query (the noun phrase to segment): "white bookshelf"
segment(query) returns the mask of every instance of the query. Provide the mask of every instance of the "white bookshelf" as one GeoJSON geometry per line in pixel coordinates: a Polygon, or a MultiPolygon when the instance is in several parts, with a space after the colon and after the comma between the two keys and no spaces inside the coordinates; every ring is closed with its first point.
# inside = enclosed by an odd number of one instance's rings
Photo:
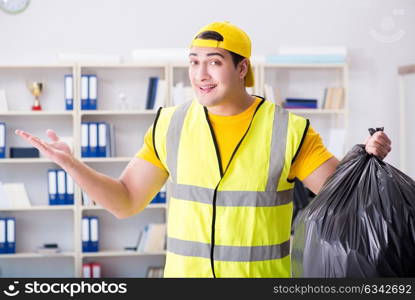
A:
{"type": "Polygon", "coordinates": [[[146,110],[145,105],[147,94],[148,77],[153,76],[168,80],[168,66],[151,64],[117,65],[46,65],[0,66],[0,89],[5,89],[9,108],[8,112],[0,112],[0,122],[6,122],[7,159],[0,159],[0,182],[24,182],[32,206],[26,208],[0,209],[0,217],[16,217],[16,254],[0,254],[0,277],[82,277],[82,263],[98,262],[102,264],[103,276],[126,277],[136,277],[145,276],[148,266],[164,266],[165,252],[153,253],[134,253],[119,250],[137,243],[138,231],[149,223],[166,223],[166,205],[160,204],[149,205],[144,212],[123,220],[118,219],[102,208],[96,207],[83,207],[82,202],[82,194],[79,187],[75,186],[75,205],[48,206],[47,179],[47,170],[61,168],[46,157],[34,158],[9,158],[9,147],[29,147],[32,146],[14,134],[15,129],[22,129],[48,141],[44,130],[52,127],[60,136],[73,137],[74,156],[98,171],[117,178],[142,144],[145,133],[154,120],[157,110],[146,110]],[[82,158],[80,151],[80,130],[82,121],[103,121],[114,124],[116,156],[108,158],[82,158]],[[83,216],[99,216],[99,225],[100,251],[95,253],[83,253],[81,239],[81,222],[83,216]],[[95,74],[98,78],[98,109],[93,111],[81,111],[80,106],[80,82],[81,74],[95,74]],[[30,111],[34,98],[26,88],[25,80],[29,78],[33,80],[42,80],[45,84],[44,93],[41,97],[42,111],[30,111]],[[74,111],[66,111],[64,97],[64,74],[72,74],[74,79],[74,111]],[[38,254],[35,249],[45,243],[57,243],[63,252],[55,254],[38,254]],[[129,108],[117,107],[117,97],[122,91],[127,97],[129,108]],[[117,259],[117,266],[112,266],[108,258],[117,259]],[[137,266],[136,270],[129,268],[133,265],[137,266]]]}

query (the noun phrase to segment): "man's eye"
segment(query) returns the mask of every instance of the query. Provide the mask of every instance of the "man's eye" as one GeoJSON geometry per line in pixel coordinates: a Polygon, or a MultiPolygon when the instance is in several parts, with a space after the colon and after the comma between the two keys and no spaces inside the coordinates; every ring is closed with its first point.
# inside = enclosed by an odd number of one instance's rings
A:
{"type": "Polygon", "coordinates": [[[213,65],[220,65],[220,62],[218,61],[211,61],[210,64],[213,65]]]}
{"type": "Polygon", "coordinates": [[[189,64],[191,65],[195,65],[198,63],[195,61],[190,61],[189,64]]]}

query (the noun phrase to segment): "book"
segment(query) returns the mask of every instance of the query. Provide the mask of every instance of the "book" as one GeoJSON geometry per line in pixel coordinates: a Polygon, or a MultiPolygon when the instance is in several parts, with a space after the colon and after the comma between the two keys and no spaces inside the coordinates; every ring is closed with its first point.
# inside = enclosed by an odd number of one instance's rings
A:
{"type": "Polygon", "coordinates": [[[149,79],[147,91],[146,105],[146,109],[150,110],[154,109],[155,99],[156,99],[157,87],[159,78],[157,77],[150,77],[149,79]]]}
{"type": "Polygon", "coordinates": [[[294,109],[296,108],[303,109],[316,109],[317,107],[317,99],[299,98],[287,98],[285,99],[284,108],[294,109]]]}
{"type": "Polygon", "coordinates": [[[165,250],[166,240],[166,224],[153,224],[153,223],[145,226],[142,233],[137,249],[138,252],[148,253],[149,252],[155,252],[165,250]]]}
{"type": "Polygon", "coordinates": [[[153,109],[157,109],[161,107],[164,107],[166,103],[167,89],[167,84],[166,80],[162,79],[159,79],[158,81],[156,94],[155,98],[155,102],[153,108],[153,109]]]}
{"type": "Polygon", "coordinates": [[[328,87],[330,88],[326,88],[325,92],[325,96],[324,96],[322,108],[325,109],[343,109],[344,107],[344,96],[345,92],[343,87],[328,87]]]}
{"type": "Polygon", "coordinates": [[[0,184],[0,191],[1,189],[5,199],[0,199],[0,207],[5,208],[27,208],[32,206],[29,200],[27,192],[24,183],[15,182],[17,183],[6,183],[0,184]]]}
{"type": "Polygon", "coordinates": [[[265,99],[266,99],[274,103],[276,103],[275,95],[272,86],[268,84],[265,84],[264,87],[264,93],[265,99]]]}

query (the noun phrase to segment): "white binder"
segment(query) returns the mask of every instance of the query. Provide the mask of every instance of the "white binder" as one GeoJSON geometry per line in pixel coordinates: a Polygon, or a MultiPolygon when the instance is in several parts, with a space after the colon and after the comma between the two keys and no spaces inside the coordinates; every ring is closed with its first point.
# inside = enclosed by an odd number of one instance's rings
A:
{"type": "Polygon", "coordinates": [[[6,253],[6,219],[2,218],[0,218],[0,253],[6,253]]]}
{"type": "Polygon", "coordinates": [[[89,91],[88,84],[88,75],[82,75],[81,78],[81,109],[85,109],[84,110],[88,109],[88,95],[89,91]]]}
{"type": "Polygon", "coordinates": [[[84,157],[89,157],[89,152],[88,148],[89,144],[89,132],[88,123],[83,122],[81,125],[81,156],[84,157]]]}
{"type": "Polygon", "coordinates": [[[88,76],[89,82],[88,81],[89,87],[89,101],[88,105],[89,109],[91,109],[95,110],[97,107],[97,76],[95,75],[90,75],[88,76]]]}
{"type": "Polygon", "coordinates": [[[74,204],[74,182],[72,177],[67,173],[66,174],[66,190],[67,200],[66,204],[74,204]]]}
{"type": "Polygon", "coordinates": [[[84,246],[84,243],[89,243],[90,239],[89,228],[89,218],[87,217],[83,217],[82,220],[82,241],[84,246]]]}
{"type": "Polygon", "coordinates": [[[73,110],[73,76],[71,75],[65,75],[65,94],[66,110],[73,110]]]}
{"type": "Polygon", "coordinates": [[[92,278],[100,278],[101,276],[101,266],[99,264],[93,263],[92,266],[92,278]]]}
{"type": "Polygon", "coordinates": [[[107,148],[107,143],[108,143],[107,139],[108,133],[107,134],[108,129],[108,125],[106,123],[102,122],[101,121],[98,125],[98,156],[101,157],[108,157],[107,148]]]}
{"type": "Polygon", "coordinates": [[[82,268],[83,278],[91,278],[91,265],[89,264],[83,264],[83,270],[82,268]]]}
{"type": "Polygon", "coordinates": [[[98,128],[97,123],[92,122],[90,123],[89,124],[89,143],[90,153],[90,157],[97,157],[98,137],[98,128]]]}
{"type": "Polygon", "coordinates": [[[48,185],[49,201],[49,205],[56,205],[57,203],[57,175],[56,170],[48,170],[48,185]]]}
{"type": "Polygon", "coordinates": [[[65,203],[66,195],[66,180],[65,171],[63,170],[57,170],[57,186],[58,204],[63,204],[65,203]]]}
{"type": "Polygon", "coordinates": [[[5,141],[6,135],[6,126],[4,122],[2,123],[0,123],[0,158],[5,158],[6,156],[6,148],[5,150],[6,143],[6,139],[5,141]]]}

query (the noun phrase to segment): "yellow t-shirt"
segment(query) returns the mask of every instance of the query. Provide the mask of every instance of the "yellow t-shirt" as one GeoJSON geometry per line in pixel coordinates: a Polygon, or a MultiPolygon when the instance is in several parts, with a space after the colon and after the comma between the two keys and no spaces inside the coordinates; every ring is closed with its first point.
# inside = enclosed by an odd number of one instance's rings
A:
{"type": "MultiPolygon", "coordinates": [[[[219,149],[223,168],[224,171],[228,163],[235,148],[247,129],[257,106],[262,100],[257,97],[252,105],[243,112],[236,115],[228,116],[224,116],[214,115],[209,113],[209,119],[212,125],[219,149]]],[[[301,180],[305,178],[323,163],[333,156],[323,145],[320,135],[313,130],[311,126],[309,127],[300,150],[294,162],[291,167],[289,178],[293,179],[296,177],[301,180]]],[[[145,136],[144,143],[141,149],[137,152],[136,157],[144,159],[166,171],[164,167],[156,156],[153,145],[152,136],[152,127],[150,127],[145,136]]]]}

